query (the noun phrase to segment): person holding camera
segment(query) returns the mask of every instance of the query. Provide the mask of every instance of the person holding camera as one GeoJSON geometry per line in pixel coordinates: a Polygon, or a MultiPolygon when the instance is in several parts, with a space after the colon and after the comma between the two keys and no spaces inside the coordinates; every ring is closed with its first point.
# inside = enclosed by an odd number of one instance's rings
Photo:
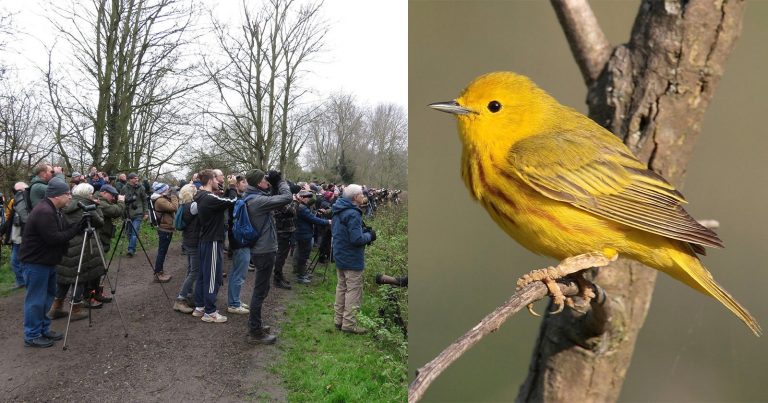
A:
{"type": "MultiPolygon", "coordinates": [[[[111,246],[111,242],[116,230],[114,220],[122,217],[125,209],[124,196],[119,194],[118,190],[109,184],[102,186],[98,194],[97,204],[104,218],[104,224],[99,231],[99,235],[105,257],[111,246]]],[[[96,279],[89,285],[89,289],[93,290],[92,296],[97,302],[106,303],[113,301],[111,297],[104,295],[103,289],[100,285],[100,279],[96,279]]]]}
{"type": "Polygon", "coordinates": [[[202,321],[210,323],[223,323],[227,321],[227,317],[217,312],[215,304],[219,288],[223,284],[222,275],[222,260],[223,246],[226,229],[224,215],[230,207],[234,205],[236,199],[229,199],[218,196],[214,192],[220,187],[214,170],[208,169],[201,171],[199,177],[202,185],[192,200],[196,201],[200,230],[200,237],[198,249],[201,265],[195,291],[195,308],[191,315],[201,317],[202,321]]]}
{"type": "Polygon", "coordinates": [[[365,246],[376,240],[376,232],[372,229],[364,230],[362,219],[363,212],[359,207],[365,203],[365,197],[361,185],[351,184],[344,188],[341,198],[337,200],[332,207],[333,214],[332,225],[332,241],[337,270],[337,284],[334,308],[335,312],[334,323],[336,328],[346,333],[364,334],[367,330],[357,326],[356,315],[361,305],[363,290],[363,271],[365,267],[365,259],[364,254],[365,246]]]}
{"type": "Polygon", "coordinates": [[[56,289],[56,273],[55,266],[59,263],[66,252],[70,240],[83,230],[86,221],[71,223],[64,220],[59,210],[67,206],[71,198],[70,190],[64,179],[56,177],[47,182],[44,198],[30,212],[22,237],[22,242],[19,252],[25,284],[27,288],[24,303],[24,346],[35,347],[51,347],[55,340],[62,340],[63,334],[50,330],[51,320],[44,315],[52,306],[56,289]]]}
{"type": "Polygon", "coordinates": [[[296,274],[298,283],[307,284],[311,282],[307,274],[307,264],[313,244],[314,226],[325,227],[331,225],[331,220],[327,219],[322,219],[314,215],[310,210],[308,206],[313,195],[312,191],[300,191],[297,196],[297,201],[300,202],[297,214],[295,238],[297,245],[297,251],[295,255],[295,259],[294,270],[296,274]]]}
{"type": "MultiPolygon", "coordinates": [[[[273,282],[275,287],[289,290],[292,288],[289,281],[287,281],[283,272],[283,267],[286,261],[292,245],[296,228],[296,220],[299,203],[294,196],[293,201],[275,211],[274,215],[277,237],[277,250],[273,272],[273,282]]],[[[300,191],[301,187],[298,185],[291,186],[289,183],[289,188],[294,195],[300,191]]]]}
{"type": "Polygon", "coordinates": [[[274,219],[274,211],[290,203],[292,199],[292,194],[288,185],[279,172],[272,170],[266,176],[263,171],[256,169],[245,175],[248,185],[244,196],[252,198],[248,200],[247,207],[248,215],[253,227],[260,231],[260,236],[254,245],[250,247],[251,256],[256,268],[254,287],[250,307],[248,326],[248,342],[254,344],[274,344],[277,337],[268,333],[268,328],[263,326],[262,317],[262,305],[268,294],[277,251],[277,238],[274,219]]]}
{"type": "MultiPolygon", "coordinates": [[[[63,303],[69,291],[74,285],[76,278],[78,279],[77,289],[72,289],[72,320],[75,321],[87,318],[87,313],[82,310],[86,307],[83,296],[88,294],[85,289],[87,284],[98,279],[106,272],[100,256],[97,243],[94,238],[90,237],[83,252],[84,232],[78,234],[69,241],[67,249],[60,262],[56,267],[57,279],[57,288],[56,295],[48,315],[52,320],[67,316],[63,303]],[[79,257],[82,251],[83,253],[82,264],[79,257]],[[80,272],[78,278],[78,266],[80,266],[80,272]]],[[[62,209],[64,220],[70,225],[79,222],[84,219],[86,213],[84,209],[92,210],[87,213],[91,218],[91,225],[99,230],[104,224],[103,213],[96,208],[96,204],[93,198],[93,186],[87,183],[80,183],[72,189],[72,197],[68,204],[62,209]]],[[[87,307],[97,309],[101,307],[101,303],[86,297],[87,307]]]]}
{"type": "Polygon", "coordinates": [[[127,177],[129,182],[121,189],[121,194],[125,196],[125,202],[128,209],[128,214],[131,219],[133,230],[129,230],[129,242],[127,250],[127,256],[132,258],[135,254],[138,234],[142,221],[148,218],[148,209],[145,190],[143,186],[139,184],[139,176],[135,173],[129,173],[127,177]]]}
{"type": "Polygon", "coordinates": [[[157,229],[159,244],[154,270],[155,274],[155,282],[167,283],[171,280],[172,276],[164,273],[164,261],[174,233],[174,221],[175,213],[178,208],[178,197],[172,193],[169,185],[162,183],[156,183],[152,185],[154,192],[151,197],[157,221],[157,229]]]}

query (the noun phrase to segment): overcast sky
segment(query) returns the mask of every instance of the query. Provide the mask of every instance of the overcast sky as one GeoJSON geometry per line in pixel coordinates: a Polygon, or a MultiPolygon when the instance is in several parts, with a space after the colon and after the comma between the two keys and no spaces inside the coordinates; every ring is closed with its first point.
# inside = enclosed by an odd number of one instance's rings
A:
{"type": "MultiPolygon", "coordinates": [[[[305,66],[313,72],[304,82],[315,89],[318,96],[322,97],[339,90],[355,94],[362,103],[373,104],[385,102],[399,104],[407,108],[407,0],[326,0],[323,7],[323,14],[329,26],[325,49],[311,66],[305,66]]],[[[46,53],[43,43],[50,46],[55,35],[44,15],[49,0],[0,0],[0,11],[17,13],[13,18],[14,29],[23,32],[7,45],[7,50],[1,54],[5,64],[16,69],[21,80],[29,80],[40,76],[34,65],[43,66],[46,62],[46,53]]],[[[218,15],[240,18],[240,0],[215,0],[218,4],[212,7],[218,15]]],[[[214,1],[207,1],[205,5],[211,5],[214,1]]]]}

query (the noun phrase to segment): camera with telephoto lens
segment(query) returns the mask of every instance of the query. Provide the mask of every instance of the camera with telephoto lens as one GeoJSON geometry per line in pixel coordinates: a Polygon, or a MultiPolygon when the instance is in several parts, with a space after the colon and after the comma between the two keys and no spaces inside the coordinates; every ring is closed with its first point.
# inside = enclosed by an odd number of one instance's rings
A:
{"type": "Polygon", "coordinates": [[[137,195],[133,194],[129,195],[126,195],[124,199],[125,204],[128,206],[129,206],[133,203],[138,199],[137,195]]]}

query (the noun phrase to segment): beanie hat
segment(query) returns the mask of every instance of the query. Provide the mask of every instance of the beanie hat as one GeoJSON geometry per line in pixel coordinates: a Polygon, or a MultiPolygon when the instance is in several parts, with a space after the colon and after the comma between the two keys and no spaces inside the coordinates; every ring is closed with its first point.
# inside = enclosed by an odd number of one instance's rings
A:
{"type": "Polygon", "coordinates": [[[107,184],[100,186],[100,191],[103,192],[107,192],[116,197],[119,195],[119,192],[112,186],[108,184],[107,184]]]}
{"type": "Polygon", "coordinates": [[[139,178],[137,177],[139,176],[135,173],[130,173],[127,175],[127,179],[139,178]]]}
{"type": "Polygon", "coordinates": [[[79,172],[76,171],[72,173],[71,177],[73,178],[77,177],[81,177],[83,175],[79,172]]]}
{"type": "Polygon", "coordinates": [[[154,182],[152,186],[153,193],[162,194],[169,190],[169,185],[162,183],[158,182],[154,182]]]}
{"type": "Polygon", "coordinates": [[[58,177],[54,177],[48,182],[48,186],[44,196],[47,198],[51,198],[59,196],[66,193],[70,193],[70,188],[62,179],[58,177]]]}
{"type": "Polygon", "coordinates": [[[246,174],[246,180],[248,184],[249,185],[253,187],[257,187],[258,185],[264,177],[265,175],[264,171],[258,169],[254,169],[246,174]]]}

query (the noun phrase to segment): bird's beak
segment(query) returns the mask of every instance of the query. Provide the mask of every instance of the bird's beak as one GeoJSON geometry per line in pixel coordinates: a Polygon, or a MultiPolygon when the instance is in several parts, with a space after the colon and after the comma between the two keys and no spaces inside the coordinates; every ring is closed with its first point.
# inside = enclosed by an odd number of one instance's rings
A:
{"type": "Polygon", "coordinates": [[[454,100],[452,101],[442,102],[438,102],[427,105],[436,110],[457,115],[465,115],[476,112],[472,110],[462,106],[454,100]]]}

